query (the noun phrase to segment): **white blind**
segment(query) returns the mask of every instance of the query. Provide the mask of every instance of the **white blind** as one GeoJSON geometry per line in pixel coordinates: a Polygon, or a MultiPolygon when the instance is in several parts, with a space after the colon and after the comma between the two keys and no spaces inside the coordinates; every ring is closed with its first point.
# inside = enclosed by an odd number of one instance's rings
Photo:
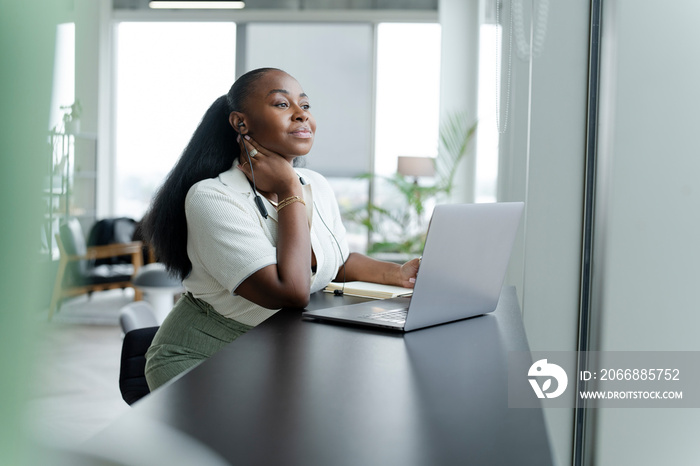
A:
{"type": "Polygon", "coordinates": [[[311,110],[317,122],[317,132],[313,148],[306,158],[306,167],[317,171],[327,176],[349,177],[370,171],[372,104],[372,25],[366,24],[248,23],[247,28],[245,54],[246,70],[239,70],[239,74],[260,67],[273,67],[283,69],[297,79],[310,98],[311,110]]]}

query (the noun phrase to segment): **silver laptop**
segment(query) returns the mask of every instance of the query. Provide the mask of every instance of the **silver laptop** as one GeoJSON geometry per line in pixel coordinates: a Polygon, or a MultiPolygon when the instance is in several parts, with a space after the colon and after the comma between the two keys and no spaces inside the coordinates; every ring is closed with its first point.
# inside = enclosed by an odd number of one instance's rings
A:
{"type": "Polygon", "coordinates": [[[480,315],[494,311],[497,305],[524,206],[522,202],[507,203],[471,204],[449,204],[436,206],[428,229],[426,241],[412,297],[408,298],[403,297],[374,301],[303,312],[303,317],[387,328],[405,332],[480,315]]]}

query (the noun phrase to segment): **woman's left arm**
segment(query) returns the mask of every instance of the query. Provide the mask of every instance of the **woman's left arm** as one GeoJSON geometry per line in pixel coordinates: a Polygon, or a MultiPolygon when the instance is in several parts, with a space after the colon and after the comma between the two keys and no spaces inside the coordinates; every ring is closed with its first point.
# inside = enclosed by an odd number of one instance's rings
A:
{"type": "Polygon", "coordinates": [[[362,281],[413,288],[420,261],[419,257],[400,265],[395,263],[377,260],[358,253],[354,252],[349,254],[348,258],[343,266],[341,266],[336,277],[333,281],[362,281]]]}

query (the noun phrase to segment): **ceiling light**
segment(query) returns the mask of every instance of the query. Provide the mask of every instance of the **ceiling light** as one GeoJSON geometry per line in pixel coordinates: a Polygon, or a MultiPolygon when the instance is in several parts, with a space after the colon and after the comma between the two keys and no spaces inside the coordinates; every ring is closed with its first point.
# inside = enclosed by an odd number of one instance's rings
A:
{"type": "Polygon", "coordinates": [[[149,2],[149,7],[153,9],[241,9],[245,7],[245,1],[166,1],[154,0],[149,2]]]}

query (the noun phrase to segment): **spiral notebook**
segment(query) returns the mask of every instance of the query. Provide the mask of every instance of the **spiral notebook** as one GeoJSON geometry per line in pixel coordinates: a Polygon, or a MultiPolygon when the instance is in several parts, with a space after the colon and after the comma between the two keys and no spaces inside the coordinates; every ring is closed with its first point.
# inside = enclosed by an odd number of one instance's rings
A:
{"type": "Polygon", "coordinates": [[[411,296],[413,292],[413,288],[406,288],[399,286],[394,286],[361,281],[352,281],[350,282],[332,282],[322,290],[331,293],[337,290],[342,290],[343,294],[347,295],[370,298],[379,299],[393,298],[403,296],[411,296]]]}

